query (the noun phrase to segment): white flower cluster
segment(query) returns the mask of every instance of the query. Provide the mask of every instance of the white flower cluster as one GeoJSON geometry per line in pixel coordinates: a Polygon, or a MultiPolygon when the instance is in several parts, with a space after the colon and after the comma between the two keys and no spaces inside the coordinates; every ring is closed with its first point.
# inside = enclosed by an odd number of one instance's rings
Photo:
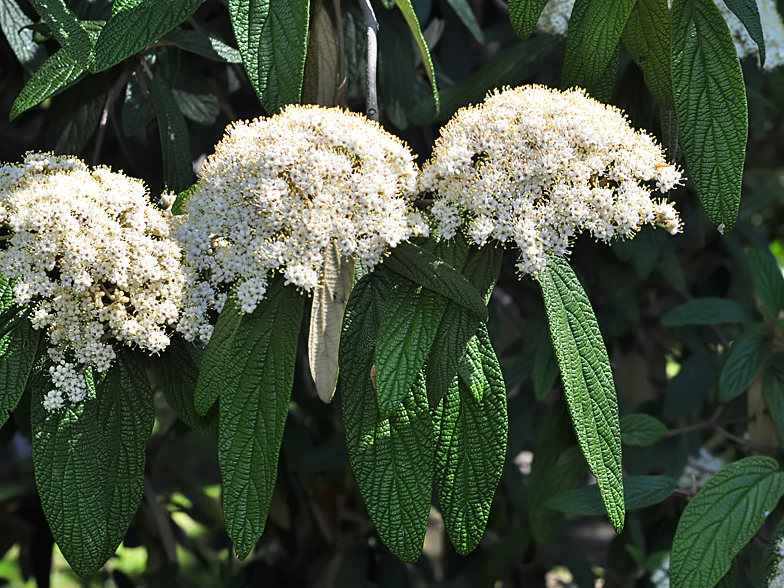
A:
{"type": "Polygon", "coordinates": [[[210,309],[220,310],[225,300],[222,284],[238,282],[237,296],[245,312],[252,312],[265,294],[268,277],[274,271],[280,271],[288,282],[309,292],[319,284],[326,246],[334,240],[342,256],[355,256],[367,269],[376,265],[387,247],[394,247],[412,235],[427,235],[430,229],[421,216],[409,209],[407,199],[415,188],[417,171],[410,152],[402,142],[365,117],[336,108],[329,109],[310,106],[290,106],[274,117],[233,124],[204,166],[197,190],[189,197],[185,210],[188,216],[175,220],[175,233],[185,252],[185,264],[189,273],[179,328],[186,339],[209,340],[212,330],[206,317],[210,309]]]}
{"type": "Polygon", "coordinates": [[[537,22],[535,27],[536,31],[552,35],[558,37],[564,37],[567,35],[570,16],[574,6],[575,0],[549,0],[543,9],[537,22]]]}
{"type": "Polygon", "coordinates": [[[784,536],[778,542],[777,550],[778,554],[777,569],[770,578],[768,582],[768,588],[784,588],[784,536]]]}
{"type": "Polygon", "coordinates": [[[433,157],[420,176],[420,189],[437,197],[431,209],[443,238],[450,239],[467,216],[467,233],[475,244],[482,245],[492,238],[502,241],[514,240],[522,252],[518,267],[522,274],[536,275],[545,267],[548,254],[565,255],[575,234],[587,229],[597,240],[608,241],[613,237],[632,238],[644,222],[661,226],[674,235],[680,228],[679,216],[668,202],[651,200],[651,189],[641,182],[654,182],[661,192],[667,192],[681,181],[680,170],[667,164],[661,149],[648,135],[633,130],[621,112],[587,97],[582,90],[557,91],[540,86],[526,86],[489,94],[483,105],[461,109],[446,125],[436,143],[433,157]]]}
{"type": "MultiPolygon", "coordinates": [[[[766,54],[766,59],[762,69],[770,71],[784,63],[784,26],[781,17],[776,8],[776,0],[757,0],[758,7],[766,54]]],[[[726,5],[723,0],[716,0],[716,3],[722,14],[732,35],[739,58],[755,57],[759,66],[759,52],[757,44],[751,38],[743,24],[726,5]]]]}
{"type": "Polygon", "coordinates": [[[726,465],[722,459],[713,455],[705,448],[701,446],[698,457],[690,456],[679,479],[679,487],[686,489],[694,487],[698,489],[702,488],[708,481],[714,475],[726,465]]]}
{"type": "Polygon", "coordinates": [[[48,410],[64,407],[64,396],[73,402],[80,402],[87,392],[83,371],[88,366],[100,371],[108,370],[115,356],[112,340],[135,345],[152,353],[159,353],[170,343],[164,326],[176,324],[184,280],[180,268],[180,248],[168,237],[169,228],[164,216],[149,203],[146,187],[139,181],[104,168],[88,169],[80,160],[40,154],[28,154],[23,164],[0,166],[0,227],[5,234],[0,251],[0,273],[14,281],[15,304],[32,304],[30,319],[34,329],[46,329],[50,345],[49,354],[55,364],[49,369],[54,387],[43,402],[48,410]]]}
{"type": "Polygon", "coordinates": [[[670,557],[668,556],[663,562],[661,567],[652,573],[651,578],[651,582],[655,588],[670,588],[669,574],[670,562],[670,557]]]}

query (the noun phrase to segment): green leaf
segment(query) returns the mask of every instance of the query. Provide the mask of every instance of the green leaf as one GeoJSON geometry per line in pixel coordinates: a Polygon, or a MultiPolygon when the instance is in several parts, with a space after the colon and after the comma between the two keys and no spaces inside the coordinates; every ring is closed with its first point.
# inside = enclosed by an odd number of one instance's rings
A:
{"type": "Polygon", "coordinates": [[[126,137],[130,137],[138,133],[147,126],[148,123],[155,119],[155,112],[150,102],[152,102],[152,95],[149,93],[144,97],[136,72],[133,72],[126,88],[122,111],[123,132],[126,137]]]}
{"type": "Polygon", "coordinates": [[[778,523],[771,535],[762,557],[762,568],[756,577],[763,580],[756,585],[768,586],[775,585],[773,581],[779,573],[778,568],[783,556],[780,551],[781,542],[784,537],[784,517],[778,523]]]}
{"type": "Polygon", "coordinates": [[[199,371],[188,348],[192,344],[184,341],[179,335],[171,338],[170,344],[160,356],[150,356],[151,371],[155,381],[162,391],[168,404],[179,418],[192,428],[207,436],[218,439],[218,421],[219,411],[218,406],[213,405],[203,417],[196,410],[194,404],[194,396],[199,375],[199,371]]]}
{"type": "Polygon", "coordinates": [[[622,443],[631,446],[648,446],[657,442],[667,432],[667,427],[660,421],[654,417],[647,414],[637,413],[627,415],[621,418],[620,422],[622,438],[622,443]]]}
{"type": "Polygon", "coordinates": [[[759,9],[756,0],[725,0],[725,4],[738,18],[746,29],[749,35],[757,45],[759,54],[760,64],[760,68],[765,64],[765,45],[763,31],[760,20],[759,9]]]}
{"type": "Polygon", "coordinates": [[[667,0],[637,0],[629,16],[622,38],[625,46],[640,69],[643,73],[646,85],[655,99],[664,107],[671,110],[675,109],[672,84],[670,60],[670,16],[667,0]]]}
{"type": "Polygon", "coordinates": [[[558,362],[553,347],[548,337],[537,348],[534,358],[533,373],[534,391],[537,399],[542,400],[553,386],[559,374],[558,362]]]}
{"type": "Polygon", "coordinates": [[[662,324],[666,326],[702,325],[734,322],[749,323],[760,319],[753,311],[737,301],[721,298],[706,297],[688,301],[672,309],[663,316],[661,320],[662,324]]]}
{"type": "Polygon", "coordinates": [[[449,536],[458,553],[466,555],[475,549],[482,537],[487,522],[494,493],[501,476],[506,452],[508,428],[505,387],[498,362],[483,325],[481,338],[473,338],[481,363],[475,364],[466,358],[463,364],[470,375],[470,384],[460,377],[456,377],[434,416],[436,436],[435,467],[435,485],[440,507],[449,536]],[[473,389],[482,387],[480,395],[473,389]]]}
{"type": "Polygon", "coordinates": [[[468,30],[479,45],[485,45],[485,37],[467,0],[446,0],[455,12],[462,23],[468,30]]]}
{"type": "MultiPolygon", "coordinates": [[[[627,510],[642,508],[658,504],[670,496],[678,486],[678,480],[665,476],[629,476],[624,479],[624,490],[625,506],[627,510]]],[[[606,514],[597,485],[590,485],[557,494],[547,501],[547,507],[557,511],[587,516],[601,516],[606,514]]]]}
{"type": "Polygon", "coordinates": [[[671,69],[680,141],[688,166],[688,173],[711,222],[725,230],[733,229],[738,213],[748,130],[746,97],[742,72],[733,41],[721,13],[713,0],[674,0],[671,13],[671,69]]]}
{"type": "Polygon", "coordinates": [[[188,199],[192,194],[196,192],[199,187],[199,183],[194,183],[193,185],[177,194],[174,204],[172,206],[172,214],[177,215],[185,214],[184,207],[188,199]]]}
{"type": "Polygon", "coordinates": [[[437,113],[440,109],[440,98],[436,81],[435,72],[429,49],[426,42],[416,15],[410,0],[394,0],[401,11],[414,37],[420,52],[425,68],[433,89],[433,96],[435,103],[435,109],[437,113]]]}
{"type": "Polygon", "coordinates": [[[235,36],[242,59],[251,84],[268,114],[275,114],[285,105],[300,102],[306,53],[309,13],[309,0],[229,0],[229,10],[235,36]]]}
{"type": "Polygon", "coordinates": [[[415,562],[421,554],[430,510],[435,440],[422,373],[389,418],[384,418],[379,413],[372,374],[376,344],[382,324],[380,320],[391,286],[382,272],[374,271],[360,279],[355,285],[346,310],[340,348],[340,374],[339,387],[350,463],[368,510],[381,538],[390,550],[406,561],[415,562]]]}
{"type": "Polygon", "coordinates": [[[771,355],[767,365],[765,369],[763,381],[763,394],[772,420],[775,426],[781,445],[784,446],[784,352],[780,351],[775,351],[771,355]]]}
{"type": "Polygon", "coordinates": [[[95,45],[95,62],[93,71],[97,72],[105,70],[144,49],[151,44],[159,40],[192,15],[204,0],[130,0],[117,9],[113,9],[111,16],[105,25],[95,45]]]}
{"type": "MultiPolygon", "coordinates": [[[[37,355],[41,337],[41,332],[32,328],[27,316],[30,310],[27,306],[20,309],[12,306],[11,311],[17,311],[18,319],[6,322],[2,329],[4,333],[0,339],[0,428],[7,420],[11,413],[16,407],[25,389],[37,355]]],[[[7,280],[3,279],[0,283],[4,290],[10,290],[7,280]]],[[[7,313],[3,312],[2,318],[6,319],[7,313]]]]}
{"type": "Polygon", "coordinates": [[[526,40],[534,30],[537,22],[545,5],[547,4],[547,0],[511,0],[509,3],[509,13],[510,21],[517,35],[526,40]]]}
{"type": "Polygon", "coordinates": [[[167,189],[176,192],[180,192],[193,184],[195,179],[193,171],[187,125],[167,83],[162,75],[156,75],[153,80],[152,93],[154,101],[153,106],[157,117],[163,158],[164,178],[164,183],[167,189]]]}
{"type": "Polygon", "coordinates": [[[46,99],[59,93],[80,80],[86,74],[84,69],[71,55],[66,49],[60,49],[54,55],[47,59],[39,69],[29,79],[15,100],[8,118],[12,120],[25,111],[41,103],[46,99]]]}
{"type": "Polygon", "coordinates": [[[186,51],[194,53],[211,60],[219,62],[238,63],[242,63],[242,58],[238,50],[222,42],[199,31],[178,29],[170,32],[164,36],[164,40],[169,42],[186,51]]]}
{"type": "Polygon", "coordinates": [[[270,282],[265,296],[253,313],[243,314],[235,295],[229,296],[223,311],[235,315],[242,313],[228,342],[216,352],[210,349],[213,345],[212,339],[202,362],[201,373],[209,370],[209,359],[219,354],[223,359],[216,381],[221,383],[220,397],[219,462],[223,484],[223,510],[227,530],[239,559],[244,559],[251,551],[263,532],[276,480],[278,459],[293,381],[299,332],[302,320],[304,297],[293,286],[283,287],[283,277],[279,276],[270,282]]]}
{"type": "Polygon", "coordinates": [[[756,289],[760,299],[771,317],[778,322],[780,326],[784,327],[784,278],[776,260],[769,252],[754,248],[747,253],[749,264],[756,289]]]}
{"type": "Polygon", "coordinates": [[[92,136],[98,126],[105,103],[107,89],[106,80],[98,76],[88,76],[79,83],[73,86],[52,101],[48,116],[48,120],[52,121],[49,131],[51,137],[56,137],[54,150],[55,154],[72,154],[81,152],[92,136]]]}
{"type": "Polygon", "coordinates": [[[89,69],[93,61],[93,44],[87,31],[73,12],[68,8],[63,0],[31,0],[32,5],[44,21],[50,25],[53,36],[71,55],[83,68],[89,69]]]}
{"type": "Polygon", "coordinates": [[[764,363],[768,352],[769,341],[764,325],[757,324],[749,327],[731,346],[719,379],[719,397],[722,402],[727,402],[744,392],[754,379],[764,363]]]}
{"type": "Polygon", "coordinates": [[[430,351],[447,304],[447,299],[405,278],[392,275],[390,288],[381,317],[375,357],[378,399],[378,408],[382,417],[388,417],[395,413],[401,402],[408,393],[424,366],[430,351]]]}
{"type": "Polygon", "coordinates": [[[172,90],[172,96],[180,111],[184,117],[196,123],[207,126],[214,124],[220,112],[219,98],[209,91],[209,86],[204,76],[195,69],[187,68],[182,68],[179,72],[174,86],[172,90]]]}
{"type": "Polygon", "coordinates": [[[635,0],[576,0],[571,16],[561,83],[562,87],[580,86],[599,99],[609,100],[617,74],[617,67],[612,71],[619,50],[620,40],[630,14],[635,4],[635,0]],[[605,86],[608,80],[608,67],[610,68],[609,77],[609,92],[605,86]]]}
{"type": "Polygon", "coordinates": [[[725,467],[712,477],[687,506],[680,518],[673,542],[670,565],[670,577],[672,585],[696,588],[712,588],[728,571],[736,554],[746,545],[763,524],[769,512],[773,510],[784,492],[784,474],[780,472],[778,463],[770,457],[755,456],[744,458],[725,467]]]}
{"type": "Polygon", "coordinates": [[[550,256],[545,270],[539,278],[552,339],[559,365],[566,398],[578,442],[591,470],[595,477],[610,519],[617,532],[622,531],[624,519],[623,486],[621,467],[621,435],[616,394],[608,356],[596,319],[586,294],[566,259],[558,256],[550,256]]]}
{"type": "Polygon", "coordinates": [[[679,373],[668,382],[668,388],[661,414],[664,419],[675,421],[692,411],[707,395],[715,380],[715,367],[707,355],[702,353],[689,356],[682,364],[679,373]]]}
{"type": "Polygon", "coordinates": [[[29,73],[36,71],[46,59],[46,51],[44,47],[34,41],[34,32],[28,28],[33,23],[21,9],[15,0],[0,0],[0,27],[12,50],[22,66],[29,73]]]}

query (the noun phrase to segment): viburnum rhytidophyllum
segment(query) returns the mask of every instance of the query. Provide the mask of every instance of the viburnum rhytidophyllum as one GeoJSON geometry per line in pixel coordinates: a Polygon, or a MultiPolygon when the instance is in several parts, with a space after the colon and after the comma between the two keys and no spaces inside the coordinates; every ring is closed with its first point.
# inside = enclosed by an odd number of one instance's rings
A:
{"type": "Polygon", "coordinates": [[[373,268],[388,247],[394,247],[412,235],[428,234],[429,228],[420,215],[409,208],[408,199],[415,189],[417,173],[410,151],[402,142],[365,117],[336,108],[329,109],[311,106],[290,106],[274,117],[233,124],[206,162],[197,188],[185,205],[186,216],[174,218],[174,231],[185,253],[184,262],[189,271],[182,316],[177,327],[187,340],[209,340],[212,330],[206,315],[211,308],[220,311],[226,299],[226,284],[238,282],[236,294],[244,312],[251,313],[264,296],[268,279],[275,270],[282,273],[286,281],[308,292],[319,284],[326,246],[334,241],[341,255],[358,259],[366,268],[373,268]]]}
{"type": "Polygon", "coordinates": [[[49,411],[63,407],[66,397],[72,402],[82,402],[87,392],[83,369],[107,370],[115,357],[113,342],[135,345],[152,353],[159,353],[170,343],[165,328],[177,322],[184,278],[179,266],[180,250],[176,242],[168,238],[169,228],[162,212],[151,205],[144,183],[104,168],[90,169],[77,159],[30,153],[22,164],[0,166],[0,227],[6,235],[0,249],[0,272],[14,284],[15,303],[33,305],[29,316],[34,329],[45,329],[49,340],[50,372],[54,387],[42,402],[49,411]]]}
{"type": "Polygon", "coordinates": [[[539,86],[526,86],[489,94],[483,105],[461,109],[443,129],[432,158],[420,176],[420,191],[435,193],[432,210],[442,237],[451,239],[464,220],[468,222],[466,233],[479,246],[493,238],[502,241],[514,240],[522,252],[518,265],[521,274],[537,275],[545,267],[548,254],[565,255],[574,236],[585,229],[604,242],[616,236],[630,239],[644,223],[656,224],[675,234],[681,223],[674,208],[666,201],[653,201],[647,182],[653,182],[664,193],[680,182],[681,172],[666,163],[661,148],[647,135],[633,130],[621,111],[588,98],[582,90],[558,91],[539,86]]]}

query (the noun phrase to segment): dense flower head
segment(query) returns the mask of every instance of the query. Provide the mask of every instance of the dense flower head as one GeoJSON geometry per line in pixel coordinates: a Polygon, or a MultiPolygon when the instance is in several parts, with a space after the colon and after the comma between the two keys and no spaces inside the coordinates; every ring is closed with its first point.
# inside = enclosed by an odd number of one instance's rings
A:
{"type": "Polygon", "coordinates": [[[207,319],[210,308],[219,311],[225,301],[225,284],[238,283],[237,296],[245,312],[252,312],[264,296],[268,279],[273,271],[280,271],[288,282],[308,292],[319,284],[326,246],[334,241],[341,255],[354,257],[369,269],[378,263],[387,247],[394,247],[412,235],[426,235],[430,229],[419,214],[410,210],[407,198],[414,193],[417,171],[407,146],[363,116],[339,109],[308,106],[290,106],[274,117],[233,124],[206,162],[196,191],[189,197],[185,208],[186,216],[174,220],[176,234],[183,247],[189,275],[183,314],[178,327],[186,338],[208,340],[212,330],[207,319]]]}
{"type": "Polygon", "coordinates": [[[46,330],[50,346],[48,351],[53,363],[50,373],[54,387],[43,402],[51,410],[64,406],[64,397],[75,403],[81,401],[87,392],[83,371],[87,366],[100,371],[108,370],[115,356],[112,341],[135,345],[152,353],[159,353],[170,343],[165,328],[177,322],[184,279],[179,267],[180,248],[169,236],[169,227],[164,215],[150,204],[146,188],[142,182],[104,168],[90,169],[78,159],[31,153],[26,156],[23,164],[0,166],[0,226],[7,235],[0,251],[0,272],[14,282],[15,303],[32,305],[29,315],[33,328],[46,330]]]}
{"type": "Polygon", "coordinates": [[[462,109],[443,129],[431,160],[422,172],[419,189],[436,194],[432,211],[442,236],[450,239],[465,219],[469,223],[465,230],[475,244],[482,245],[492,238],[502,241],[514,240],[522,251],[518,267],[522,273],[535,275],[545,267],[547,254],[565,255],[575,234],[587,229],[598,240],[607,241],[614,237],[631,238],[644,223],[653,223],[674,234],[680,230],[679,216],[668,202],[651,200],[650,182],[665,193],[681,181],[680,170],[667,164],[661,149],[648,135],[633,130],[621,112],[587,97],[582,90],[557,91],[540,86],[526,86],[489,94],[483,105],[462,109]]]}
{"type": "MultiPolygon", "coordinates": [[[[775,0],[756,0],[762,29],[766,55],[766,59],[763,65],[763,70],[771,70],[784,64],[784,24],[777,10],[775,0]]],[[[745,27],[737,17],[727,6],[723,0],[716,0],[716,3],[730,30],[736,49],[739,58],[754,57],[759,65],[759,50],[757,44],[750,36],[745,27]]]]}
{"type": "Polygon", "coordinates": [[[549,0],[545,5],[538,19],[535,27],[537,31],[559,37],[564,37],[567,35],[570,16],[574,6],[575,0],[549,0]]]}

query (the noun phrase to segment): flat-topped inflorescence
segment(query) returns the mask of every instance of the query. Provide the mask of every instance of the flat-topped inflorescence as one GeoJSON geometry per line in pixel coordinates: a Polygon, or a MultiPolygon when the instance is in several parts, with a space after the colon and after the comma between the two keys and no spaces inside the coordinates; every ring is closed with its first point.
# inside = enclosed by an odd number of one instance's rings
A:
{"type": "Polygon", "coordinates": [[[518,267],[522,274],[535,275],[545,267],[548,254],[565,255],[574,236],[585,229],[604,242],[614,237],[631,238],[645,222],[657,225],[672,233],[679,232],[680,222],[675,209],[665,201],[652,201],[649,181],[665,193],[679,183],[682,175],[675,166],[668,165],[660,147],[648,135],[633,130],[621,111],[588,98],[582,90],[557,91],[540,86],[526,86],[489,94],[483,105],[461,109],[443,129],[432,158],[420,176],[420,190],[436,195],[432,210],[442,237],[450,239],[463,222],[469,223],[466,232],[475,244],[482,245],[492,238],[502,242],[514,240],[522,251],[518,267]]]}
{"type": "Polygon", "coordinates": [[[175,231],[184,252],[189,275],[183,314],[178,327],[187,340],[209,340],[212,330],[206,316],[210,309],[221,310],[226,298],[225,285],[236,281],[238,298],[245,313],[252,312],[264,296],[268,279],[274,271],[280,271],[288,282],[308,292],[319,284],[326,246],[335,241],[341,256],[354,257],[369,269],[379,262],[385,250],[415,235],[426,234],[430,229],[419,214],[411,211],[407,203],[416,185],[417,170],[407,146],[364,116],[339,109],[308,106],[290,106],[274,117],[233,124],[206,163],[197,187],[184,208],[187,215],[174,220],[175,231]]]}
{"type": "Polygon", "coordinates": [[[53,363],[50,372],[54,386],[43,403],[50,411],[64,406],[64,397],[75,403],[83,400],[87,391],[83,371],[87,366],[99,371],[107,370],[115,357],[113,341],[135,346],[157,354],[169,345],[165,328],[177,322],[184,278],[179,264],[180,248],[169,236],[169,227],[162,212],[150,204],[146,187],[142,182],[104,168],[90,169],[78,159],[31,153],[27,155],[23,164],[0,166],[0,224],[7,235],[0,251],[0,272],[12,282],[16,305],[32,305],[29,315],[33,328],[46,330],[50,346],[48,351],[53,363]]]}

